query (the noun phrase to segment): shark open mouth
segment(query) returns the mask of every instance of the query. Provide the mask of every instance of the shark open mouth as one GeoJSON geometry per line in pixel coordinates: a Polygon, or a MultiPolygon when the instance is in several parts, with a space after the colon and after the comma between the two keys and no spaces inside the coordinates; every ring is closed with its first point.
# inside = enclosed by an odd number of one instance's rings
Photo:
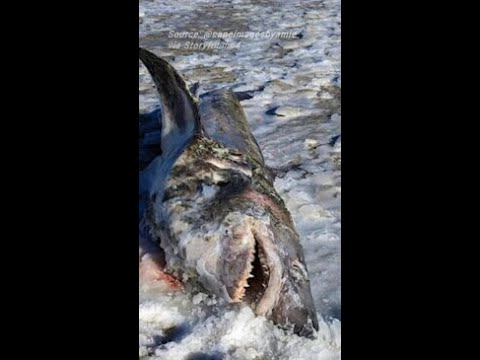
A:
{"type": "Polygon", "coordinates": [[[232,299],[236,302],[244,301],[254,306],[261,300],[267,287],[270,276],[270,271],[264,249],[250,233],[248,237],[252,236],[253,243],[247,253],[246,259],[242,260],[243,268],[241,274],[235,283],[233,290],[232,299]]]}
{"type": "Polygon", "coordinates": [[[259,303],[263,296],[268,285],[270,275],[270,271],[264,249],[258,241],[255,241],[254,257],[251,263],[251,269],[248,277],[243,285],[245,289],[243,300],[250,304],[255,309],[257,304],[259,303]]]}
{"type": "Polygon", "coordinates": [[[235,286],[234,297],[236,301],[243,301],[249,304],[255,311],[258,315],[269,315],[275,304],[281,289],[281,282],[282,266],[279,258],[274,249],[271,237],[263,227],[255,227],[252,232],[253,233],[254,243],[249,253],[247,265],[235,286]]]}

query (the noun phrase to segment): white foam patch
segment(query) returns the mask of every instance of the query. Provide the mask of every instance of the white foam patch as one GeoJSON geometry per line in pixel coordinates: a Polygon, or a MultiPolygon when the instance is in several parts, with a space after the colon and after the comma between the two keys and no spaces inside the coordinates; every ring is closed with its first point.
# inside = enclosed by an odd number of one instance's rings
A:
{"type": "Polygon", "coordinates": [[[338,320],[328,323],[320,319],[320,328],[316,339],[312,340],[286,333],[262,317],[257,317],[249,306],[241,305],[232,310],[225,306],[211,303],[208,295],[199,293],[188,299],[187,295],[177,296],[176,307],[173,298],[168,301],[149,302],[140,307],[140,356],[152,359],[183,359],[194,354],[217,355],[227,359],[236,359],[240,360],[264,358],[273,359],[289,359],[308,360],[339,359],[341,340],[340,322],[338,320]],[[178,336],[167,343],[159,344],[154,343],[169,333],[175,333],[175,326],[179,329],[178,336]],[[183,301],[178,300],[183,297],[183,301]]]}

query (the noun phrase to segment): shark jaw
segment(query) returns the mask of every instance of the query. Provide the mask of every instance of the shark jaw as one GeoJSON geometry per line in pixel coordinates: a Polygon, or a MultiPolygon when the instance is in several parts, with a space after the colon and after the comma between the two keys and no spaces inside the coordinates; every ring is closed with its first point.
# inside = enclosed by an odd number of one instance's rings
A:
{"type": "Polygon", "coordinates": [[[279,297],[282,286],[282,281],[283,267],[279,257],[276,253],[272,238],[272,234],[268,232],[265,226],[256,221],[246,226],[237,227],[233,234],[234,243],[239,244],[239,243],[248,244],[247,249],[241,254],[236,253],[233,257],[228,256],[232,261],[238,265],[242,270],[237,272],[238,276],[235,280],[230,282],[233,286],[227,287],[227,291],[230,297],[232,302],[246,302],[252,307],[257,315],[265,316],[269,316],[279,297]]]}

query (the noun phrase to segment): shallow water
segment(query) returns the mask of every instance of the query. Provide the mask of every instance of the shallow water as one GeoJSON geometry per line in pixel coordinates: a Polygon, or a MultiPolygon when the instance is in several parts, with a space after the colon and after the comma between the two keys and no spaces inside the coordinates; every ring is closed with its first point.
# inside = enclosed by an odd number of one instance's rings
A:
{"type": "MultiPolygon", "coordinates": [[[[255,316],[248,307],[227,305],[194,289],[185,293],[167,295],[161,287],[139,289],[140,342],[139,357],[153,359],[339,359],[341,340],[340,312],[341,288],[340,273],[341,167],[340,46],[340,1],[199,1],[150,1],[140,0],[140,45],[169,60],[190,84],[200,82],[200,93],[228,86],[249,96],[242,103],[252,130],[263,152],[267,164],[278,172],[275,186],[294,218],[304,249],[310,275],[312,292],[321,324],[317,339],[310,340],[286,334],[265,319],[255,316]],[[292,32],[293,39],[260,38],[256,39],[236,38],[223,39],[231,48],[199,50],[172,48],[187,42],[206,43],[202,40],[168,38],[171,31],[205,32],[210,31],[292,32]]],[[[148,113],[158,108],[159,104],[145,68],[139,64],[140,113],[148,113]]],[[[156,134],[152,131],[150,140],[154,143],[156,134]]]]}

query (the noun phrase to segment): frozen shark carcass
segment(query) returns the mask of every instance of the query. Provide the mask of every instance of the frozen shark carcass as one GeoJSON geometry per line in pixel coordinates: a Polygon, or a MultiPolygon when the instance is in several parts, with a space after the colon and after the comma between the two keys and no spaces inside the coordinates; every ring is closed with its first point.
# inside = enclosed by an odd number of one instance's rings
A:
{"type": "Polygon", "coordinates": [[[177,287],[176,278],[195,283],[231,303],[247,302],[257,315],[264,316],[283,328],[293,328],[294,332],[303,336],[312,336],[319,326],[311,293],[308,273],[300,240],[291,216],[274,188],[271,173],[266,167],[259,146],[251,133],[243,110],[235,94],[230,90],[222,89],[205,94],[199,99],[192,95],[181,76],[164,60],[144,49],[139,49],[139,56],[153,78],[161,103],[161,153],[144,168],[140,175],[140,195],[144,210],[141,215],[140,267],[146,275],[153,268],[160,277],[177,287]],[[142,267],[142,261],[150,265],[142,267]],[[160,261],[152,261],[156,256],[160,261]]]}

